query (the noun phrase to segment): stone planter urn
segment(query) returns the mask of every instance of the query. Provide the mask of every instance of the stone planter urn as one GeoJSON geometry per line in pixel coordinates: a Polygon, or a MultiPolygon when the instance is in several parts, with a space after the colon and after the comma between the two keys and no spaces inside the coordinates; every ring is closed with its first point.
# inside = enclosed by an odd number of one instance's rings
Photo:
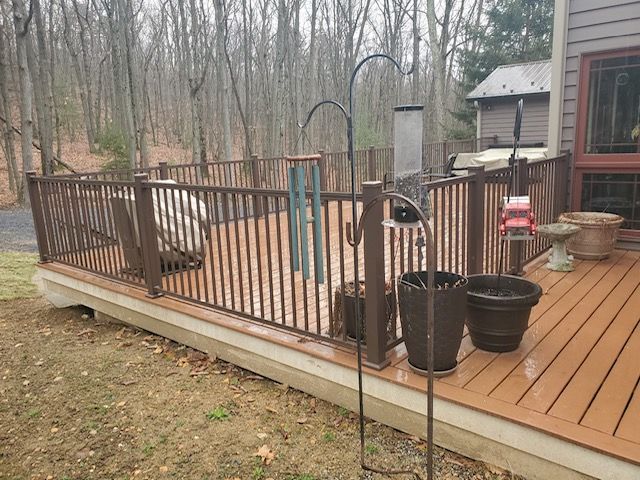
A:
{"type": "Polygon", "coordinates": [[[614,250],[618,232],[620,227],[624,221],[623,217],[615,214],[595,212],[571,212],[561,214],[558,219],[558,223],[566,223],[575,225],[581,227],[581,230],[572,237],[566,241],[568,251],[576,258],[590,260],[598,260],[607,258],[614,250]]]}

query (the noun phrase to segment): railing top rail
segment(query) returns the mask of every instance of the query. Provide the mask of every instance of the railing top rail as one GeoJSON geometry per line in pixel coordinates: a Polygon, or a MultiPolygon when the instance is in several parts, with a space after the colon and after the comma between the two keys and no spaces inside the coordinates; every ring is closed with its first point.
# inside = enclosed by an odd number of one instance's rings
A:
{"type": "MultiPolygon", "coordinates": [[[[179,190],[195,192],[201,192],[225,194],[233,194],[263,196],[289,198],[289,191],[280,189],[241,187],[231,187],[207,185],[200,185],[160,182],[152,180],[142,182],[144,185],[153,188],[172,190],[179,190]]],[[[320,193],[322,199],[329,200],[350,200],[352,195],[348,192],[332,192],[324,191],[320,193]]],[[[310,198],[314,195],[312,191],[306,190],[306,196],[310,198]]],[[[356,196],[360,200],[362,196],[359,192],[356,196]]]]}
{"type": "Polygon", "coordinates": [[[143,167],[132,169],[127,169],[105,170],[86,172],[81,172],[65,174],[59,174],[47,176],[45,177],[49,178],[79,178],[87,176],[91,176],[104,175],[108,176],[111,175],[122,175],[134,173],[147,173],[153,171],[159,170],[161,166],[152,166],[148,167],[143,167]]]}
{"type": "Polygon", "coordinates": [[[32,181],[40,183],[53,183],[73,185],[79,185],[114,186],[132,186],[136,183],[132,180],[130,181],[120,180],[101,180],[85,178],[74,178],[55,176],[33,176],[32,181]]]}
{"type": "Polygon", "coordinates": [[[474,180],[475,173],[470,173],[466,175],[448,177],[440,179],[429,181],[422,184],[426,186],[431,189],[445,187],[445,186],[461,184],[468,183],[474,180]]]}
{"type": "Polygon", "coordinates": [[[237,164],[248,163],[252,161],[249,157],[248,159],[244,159],[225,161],[216,161],[197,163],[189,163],[181,164],[167,165],[167,168],[171,169],[184,168],[205,168],[209,166],[237,164]]]}

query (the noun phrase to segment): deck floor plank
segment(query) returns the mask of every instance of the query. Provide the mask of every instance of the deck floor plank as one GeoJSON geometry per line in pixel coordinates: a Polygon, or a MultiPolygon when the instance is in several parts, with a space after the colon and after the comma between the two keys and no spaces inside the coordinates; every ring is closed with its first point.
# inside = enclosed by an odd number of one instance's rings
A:
{"type": "Polygon", "coordinates": [[[614,433],[632,396],[640,377],[640,370],[638,366],[638,352],[640,352],[640,325],[636,325],[635,330],[624,347],[611,370],[583,418],[580,424],[610,434],[614,433]]]}
{"type": "Polygon", "coordinates": [[[633,396],[626,409],[618,427],[615,433],[616,437],[634,442],[640,445],[640,428],[638,428],[638,422],[640,418],[640,383],[638,383],[633,396]]]}
{"type": "MultiPolygon", "coordinates": [[[[637,287],[627,302],[575,373],[551,408],[548,413],[553,416],[577,423],[581,420],[601,386],[606,380],[614,363],[639,322],[638,309],[640,302],[640,287],[637,287]]],[[[636,425],[640,429],[640,416],[636,425]]],[[[636,361],[636,369],[640,368],[636,361]]]]}
{"type": "MultiPolygon", "coordinates": [[[[546,355],[552,360],[550,364],[542,374],[536,376],[535,382],[520,401],[519,405],[541,412],[548,411],[597,343],[615,319],[624,306],[627,300],[640,283],[640,277],[633,267],[637,265],[640,254],[636,252],[629,252],[616,267],[626,267],[627,271],[622,280],[614,277],[613,290],[609,293],[603,284],[598,284],[593,296],[588,297],[589,302],[595,302],[595,296],[600,297],[605,296],[604,300],[594,313],[565,345],[557,345],[561,338],[555,336],[558,327],[548,336],[549,343],[556,342],[556,347],[562,347],[561,351],[555,358],[551,358],[551,352],[543,352],[545,345],[541,344],[535,353],[536,357],[546,355]]],[[[537,358],[541,362],[545,362],[545,358],[537,358]]]]}
{"type": "MultiPolygon", "coordinates": [[[[514,403],[518,403],[529,389],[581,329],[599,338],[598,331],[602,332],[624,305],[628,296],[636,287],[640,279],[637,274],[627,275],[637,259],[628,254],[621,257],[618,262],[606,274],[575,306],[559,323],[548,332],[526,356],[494,390],[490,396],[514,403]],[[603,325],[598,329],[598,323],[603,325]],[[619,279],[624,276],[623,282],[619,279]]],[[[567,365],[579,365],[581,358],[573,349],[568,349],[566,354],[570,354],[563,362],[567,365]]],[[[551,394],[552,390],[547,388],[547,382],[541,382],[539,389],[551,394]]],[[[589,344],[580,339],[580,346],[589,349],[589,344]]]]}

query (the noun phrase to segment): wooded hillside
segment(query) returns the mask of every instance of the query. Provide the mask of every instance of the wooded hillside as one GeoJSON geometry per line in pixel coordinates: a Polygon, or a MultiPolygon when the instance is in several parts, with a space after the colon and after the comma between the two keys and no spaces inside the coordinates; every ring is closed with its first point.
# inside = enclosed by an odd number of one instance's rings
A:
{"type": "Polygon", "coordinates": [[[389,144],[391,133],[391,106],[405,102],[426,104],[426,142],[474,134],[472,115],[456,114],[465,111],[464,95],[477,76],[469,67],[496,63],[501,58],[528,59],[528,41],[535,37],[543,46],[541,56],[549,54],[552,2],[528,0],[108,0],[8,0],[0,3],[0,123],[3,133],[2,149],[11,185],[21,196],[21,173],[34,167],[32,144],[39,146],[41,171],[49,172],[65,158],[65,144],[83,138],[91,152],[108,150],[121,165],[148,165],[150,146],[163,145],[189,150],[192,162],[226,160],[257,154],[268,157],[323,148],[329,150],[345,149],[344,121],[330,109],[322,111],[302,137],[297,124],[317,101],[329,98],[346,103],[347,87],[352,68],[367,54],[379,52],[395,56],[405,69],[413,65],[415,74],[401,78],[389,62],[377,61],[366,66],[358,77],[356,136],[358,146],[389,144]],[[511,11],[508,25],[499,31],[521,39],[522,51],[496,58],[496,44],[486,40],[503,9],[511,11]],[[546,29],[529,30],[534,23],[547,25],[546,29]]]}

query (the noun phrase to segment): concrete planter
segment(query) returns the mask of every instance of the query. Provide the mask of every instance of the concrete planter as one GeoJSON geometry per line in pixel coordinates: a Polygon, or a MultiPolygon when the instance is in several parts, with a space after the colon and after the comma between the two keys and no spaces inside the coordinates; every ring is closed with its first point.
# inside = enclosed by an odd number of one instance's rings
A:
{"type": "Polygon", "coordinates": [[[597,260],[607,258],[614,250],[617,238],[618,231],[621,225],[624,221],[623,217],[615,214],[595,212],[570,212],[561,214],[557,220],[561,223],[567,223],[579,226],[581,229],[578,233],[566,241],[568,251],[576,258],[590,260],[597,260]]]}

